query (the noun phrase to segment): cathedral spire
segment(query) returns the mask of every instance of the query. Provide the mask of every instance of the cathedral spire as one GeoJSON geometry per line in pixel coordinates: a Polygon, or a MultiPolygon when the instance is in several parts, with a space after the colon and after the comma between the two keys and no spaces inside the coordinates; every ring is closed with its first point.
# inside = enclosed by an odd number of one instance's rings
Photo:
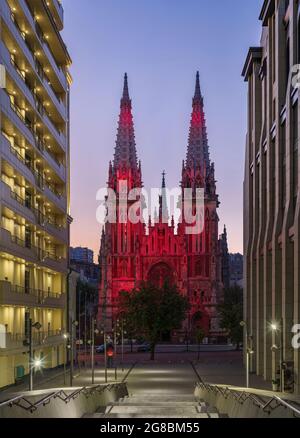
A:
{"type": "Polygon", "coordinates": [[[203,97],[201,92],[200,81],[200,76],[198,71],[196,77],[195,92],[193,100],[193,109],[191,118],[191,122],[189,135],[186,165],[191,168],[199,167],[203,170],[209,167],[210,163],[209,158],[208,145],[206,123],[204,109],[203,97]]]}
{"type": "Polygon", "coordinates": [[[138,168],[137,156],[135,139],[134,126],[132,112],[132,106],[130,97],[129,93],[127,72],[125,74],[124,79],[123,94],[121,99],[120,112],[116,144],[113,165],[114,169],[123,168],[137,170],[138,168]]]}
{"type": "Polygon", "coordinates": [[[127,73],[125,73],[124,78],[123,94],[122,99],[124,101],[128,101],[126,102],[130,101],[129,91],[128,82],[128,78],[127,73]]]}
{"type": "Polygon", "coordinates": [[[167,197],[166,182],[165,178],[166,174],[163,170],[162,177],[162,181],[161,194],[159,197],[159,219],[161,223],[168,223],[169,221],[169,216],[167,202],[167,197]]]}
{"type": "Polygon", "coordinates": [[[199,70],[196,75],[196,82],[195,91],[194,100],[201,100],[202,98],[200,84],[200,77],[199,70]]]}

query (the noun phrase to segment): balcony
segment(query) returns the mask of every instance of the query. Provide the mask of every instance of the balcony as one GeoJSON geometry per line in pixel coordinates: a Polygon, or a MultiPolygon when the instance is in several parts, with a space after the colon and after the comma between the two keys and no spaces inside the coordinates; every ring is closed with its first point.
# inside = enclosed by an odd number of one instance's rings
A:
{"type": "MultiPolygon", "coordinates": [[[[64,343],[63,335],[63,331],[61,330],[39,331],[33,330],[32,335],[33,347],[59,345],[64,343]]],[[[0,346],[0,351],[7,350],[15,350],[28,351],[28,346],[26,342],[26,337],[24,333],[13,333],[7,332],[4,336],[4,343],[6,347],[3,350],[0,346]]]]}
{"type": "Polygon", "coordinates": [[[2,156],[7,162],[11,164],[14,169],[15,169],[29,181],[33,185],[35,184],[34,175],[34,171],[31,167],[26,161],[24,157],[19,154],[17,150],[11,146],[10,142],[1,134],[0,137],[0,149],[2,153],[2,156]]]}
{"type": "MultiPolygon", "coordinates": [[[[34,91],[29,85],[22,74],[21,70],[14,60],[12,60],[10,54],[5,45],[1,41],[0,46],[0,54],[6,68],[6,69],[10,76],[21,90],[27,100],[31,106],[37,113],[47,127],[49,131],[64,151],[66,147],[66,138],[64,134],[58,129],[49,116],[43,104],[39,99],[34,91]]],[[[33,127],[28,127],[31,129],[33,136],[34,134],[33,127]]],[[[65,113],[62,118],[65,119],[65,113]]],[[[24,121],[22,117],[20,118],[24,121]]]]}
{"type": "Polygon", "coordinates": [[[12,235],[9,231],[3,228],[0,228],[0,250],[6,252],[14,256],[33,262],[31,263],[36,263],[38,260],[35,247],[29,247],[27,246],[25,241],[22,240],[17,237],[12,235]]]}
{"type": "Polygon", "coordinates": [[[0,305],[8,305],[21,306],[32,307],[55,308],[64,308],[66,304],[66,294],[58,294],[41,290],[12,285],[9,281],[0,281],[0,305]]]}
{"type": "Polygon", "coordinates": [[[53,4],[56,12],[54,18],[59,30],[62,30],[63,26],[64,16],[64,11],[61,3],[60,0],[53,0],[53,4]]]}
{"type": "Polygon", "coordinates": [[[0,54],[4,65],[7,71],[11,77],[18,86],[21,89],[29,103],[34,107],[35,105],[35,100],[33,92],[28,86],[25,82],[25,80],[19,67],[12,61],[10,53],[2,41],[0,43],[0,54]]]}
{"type": "Polygon", "coordinates": [[[28,124],[25,123],[23,115],[20,112],[17,107],[12,104],[10,100],[9,96],[5,90],[0,89],[0,94],[1,110],[5,115],[13,124],[25,138],[27,142],[33,145],[36,145],[36,140],[31,128],[28,124]]]}
{"type": "Polygon", "coordinates": [[[39,262],[41,265],[46,267],[54,271],[58,272],[67,273],[67,260],[64,258],[56,255],[44,250],[40,249],[39,250],[39,262]]]}
{"type": "MultiPolygon", "coordinates": [[[[58,272],[67,273],[67,260],[64,258],[51,253],[41,248],[37,247],[33,245],[29,242],[23,240],[16,236],[11,234],[11,232],[3,228],[0,228],[0,250],[8,253],[25,260],[30,261],[33,263],[37,263],[42,266],[44,266],[54,271],[58,272]]],[[[51,298],[49,295],[47,298],[51,298]]]]}
{"type": "Polygon", "coordinates": [[[66,92],[67,88],[67,81],[66,76],[62,69],[57,63],[51,49],[50,48],[47,41],[44,36],[30,9],[28,5],[28,1],[24,0],[20,0],[20,4],[22,5],[22,9],[26,15],[26,17],[30,24],[32,29],[34,32],[47,58],[50,63],[53,70],[60,83],[61,86],[66,92]]]}
{"type": "Polygon", "coordinates": [[[36,217],[34,213],[31,209],[26,206],[26,201],[11,190],[10,186],[0,180],[0,196],[1,202],[5,205],[11,210],[23,217],[32,223],[36,223],[36,217]]]}

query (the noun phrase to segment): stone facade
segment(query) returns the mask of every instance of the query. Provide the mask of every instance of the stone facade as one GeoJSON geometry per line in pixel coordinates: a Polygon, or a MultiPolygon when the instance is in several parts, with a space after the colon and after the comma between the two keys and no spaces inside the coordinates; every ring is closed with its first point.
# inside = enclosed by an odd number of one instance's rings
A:
{"type": "MultiPolygon", "coordinates": [[[[109,328],[118,314],[118,297],[121,290],[129,291],[138,286],[143,281],[149,281],[160,284],[167,279],[176,283],[181,292],[189,298],[191,309],[182,329],[173,334],[173,338],[182,339],[187,335],[193,337],[196,328],[201,325],[209,337],[217,337],[223,334],[219,328],[216,307],[222,298],[223,287],[222,278],[222,251],[228,245],[221,245],[218,235],[218,220],[217,210],[219,203],[215,185],[214,165],[210,160],[209,155],[203,99],[200,88],[199,73],[197,75],[186,161],[183,161],[181,185],[182,194],[181,203],[184,198],[184,188],[191,188],[193,193],[193,205],[195,205],[197,188],[203,188],[205,195],[204,207],[205,217],[203,231],[195,235],[186,235],[185,217],[176,228],[174,218],[169,216],[166,199],[166,184],[164,172],[159,203],[159,212],[156,218],[149,218],[148,224],[142,222],[136,223],[107,223],[102,234],[100,255],[101,279],[99,295],[99,319],[102,324],[105,312],[109,328]]],[[[117,194],[117,212],[121,207],[120,181],[126,181],[129,189],[143,187],[141,163],[138,163],[135,142],[131,103],[128,90],[127,76],[125,76],[124,90],[121,102],[121,108],[114,160],[109,167],[108,187],[115,190],[117,194]]],[[[127,208],[131,206],[130,200],[127,208]]]]}

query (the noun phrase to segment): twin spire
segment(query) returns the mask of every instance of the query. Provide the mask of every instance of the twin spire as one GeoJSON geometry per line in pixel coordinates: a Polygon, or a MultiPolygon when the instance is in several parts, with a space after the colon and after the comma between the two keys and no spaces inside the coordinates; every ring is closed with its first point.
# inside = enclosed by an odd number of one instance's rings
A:
{"type": "Polygon", "coordinates": [[[137,156],[135,139],[134,126],[132,112],[132,108],[128,85],[128,80],[127,73],[125,73],[124,80],[123,94],[121,99],[120,112],[117,137],[113,165],[114,169],[128,169],[137,170],[138,168],[137,156]]]}
{"type": "Polygon", "coordinates": [[[187,152],[186,163],[187,167],[193,168],[198,167],[203,171],[205,168],[208,169],[210,165],[208,145],[207,133],[205,116],[204,109],[203,97],[201,92],[200,81],[200,77],[199,72],[197,72],[196,79],[195,94],[193,100],[193,109],[191,117],[191,121],[189,135],[188,148],[187,152]]]}
{"type": "MultiPolygon", "coordinates": [[[[124,78],[123,95],[122,95],[117,137],[113,165],[114,169],[126,168],[127,169],[138,170],[138,165],[135,138],[131,99],[129,94],[128,79],[127,73],[125,73],[124,78]]],[[[193,100],[193,111],[192,113],[186,161],[186,166],[192,168],[199,167],[203,170],[209,168],[210,164],[208,146],[207,134],[203,100],[200,84],[200,75],[197,71],[196,79],[195,92],[193,100]]]]}

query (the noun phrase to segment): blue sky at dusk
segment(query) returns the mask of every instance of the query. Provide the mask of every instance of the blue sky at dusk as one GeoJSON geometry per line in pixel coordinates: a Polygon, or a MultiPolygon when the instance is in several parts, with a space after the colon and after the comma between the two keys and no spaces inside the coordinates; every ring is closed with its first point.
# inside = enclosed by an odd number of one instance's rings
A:
{"type": "Polygon", "coordinates": [[[96,191],[106,185],[109,161],[113,157],[124,71],[128,72],[130,92],[132,98],[138,155],[142,162],[143,179],[146,188],[160,186],[162,169],[167,171],[167,184],[171,187],[177,187],[181,177],[182,160],[185,158],[196,70],[200,70],[201,86],[204,99],[211,159],[215,162],[217,185],[221,203],[219,211],[221,233],[224,222],[228,228],[230,252],[242,251],[242,226],[243,214],[242,203],[246,123],[247,87],[240,75],[249,46],[259,44],[261,26],[258,20],[262,0],[224,0],[96,0],[64,0],[65,18],[64,36],[73,61],[71,72],[74,80],[71,97],[72,198],[71,213],[74,219],[71,232],[72,244],[91,247],[97,253],[99,249],[100,226],[96,221],[96,191]]]}

